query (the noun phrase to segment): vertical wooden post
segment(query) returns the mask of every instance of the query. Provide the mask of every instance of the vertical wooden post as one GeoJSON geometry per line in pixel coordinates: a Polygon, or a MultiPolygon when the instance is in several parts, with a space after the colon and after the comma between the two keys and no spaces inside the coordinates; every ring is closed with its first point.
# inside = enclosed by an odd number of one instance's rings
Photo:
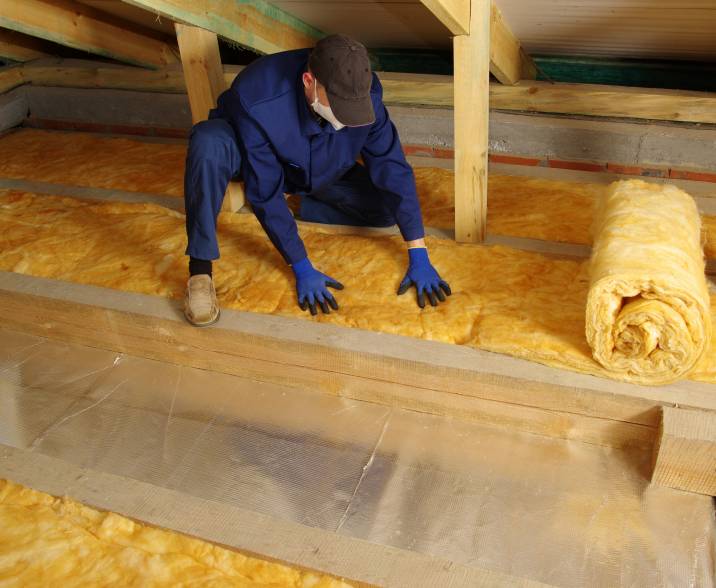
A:
{"type": "MultiPolygon", "coordinates": [[[[226,89],[226,85],[219,50],[218,40],[215,33],[196,27],[175,23],[175,28],[192,115],[192,120],[194,124],[207,119],[210,110],[215,107],[219,95],[226,89]]],[[[243,188],[240,183],[231,181],[229,185],[222,206],[222,210],[234,212],[244,205],[245,199],[243,188]]]]}
{"type": "Polygon", "coordinates": [[[480,242],[484,240],[486,230],[488,146],[491,0],[471,0],[469,34],[456,36],[454,40],[454,110],[455,162],[455,239],[461,242],[480,242]]]}

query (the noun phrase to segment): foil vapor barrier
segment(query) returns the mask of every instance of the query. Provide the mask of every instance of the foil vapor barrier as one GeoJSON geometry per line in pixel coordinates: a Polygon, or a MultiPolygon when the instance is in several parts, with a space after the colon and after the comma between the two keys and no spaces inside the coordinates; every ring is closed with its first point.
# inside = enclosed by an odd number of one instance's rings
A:
{"type": "Polygon", "coordinates": [[[200,497],[365,540],[434,555],[560,586],[662,586],[713,587],[716,527],[712,498],[649,485],[649,454],[642,450],[621,450],[491,428],[487,426],[314,393],[0,330],[0,443],[55,457],[76,465],[128,477],[200,497]]]}

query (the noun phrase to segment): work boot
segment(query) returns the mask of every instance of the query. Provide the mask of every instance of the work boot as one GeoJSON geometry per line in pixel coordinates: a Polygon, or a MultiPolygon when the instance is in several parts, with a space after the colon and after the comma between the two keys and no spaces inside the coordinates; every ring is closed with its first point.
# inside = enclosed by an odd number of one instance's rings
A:
{"type": "Polygon", "coordinates": [[[217,301],[215,290],[211,276],[207,274],[197,274],[189,278],[185,295],[184,313],[188,321],[196,326],[207,326],[213,324],[218,320],[220,312],[217,301]]]}

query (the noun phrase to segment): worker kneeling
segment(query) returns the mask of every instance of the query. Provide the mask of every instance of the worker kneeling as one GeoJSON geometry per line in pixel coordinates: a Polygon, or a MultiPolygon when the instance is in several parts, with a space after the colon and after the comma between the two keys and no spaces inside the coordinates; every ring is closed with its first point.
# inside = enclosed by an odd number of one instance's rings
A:
{"type": "Polygon", "coordinates": [[[185,171],[185,202],[190,276],[185,297],[185,315],[192,324],[202,326],[214,323],[220,315],[212,279],[212,260],[219,258],[216,222],[229,181],[240,176],[244,180],[246,197],[267,235],[294,272],[299,306],[315,315],[318,307],[326,314],[339,305],[328,288],[343,289],[343,285],[312,266],[283,193],[301,195],[300,219],[307,221],[358,226],[398,226],[408,248],[409,260],[407,272],[397,291],[399,295],[416,286],[418,304],[424,308],[426,296],[433,306],[450,294],[450,288],[430,263],[424,240],[424,230],[413,171],[404,156],[398,134],[382,101],[382,86],[371,70],[366,47],[344,35],[332,35],[321,40],[313,50],[307,49],[282,52],[260,58],[244,69],[219,99],[208,120],[195,124],[191,133],[185,171]],[[355,162],[360,154],[365,166],[355,162]]]}

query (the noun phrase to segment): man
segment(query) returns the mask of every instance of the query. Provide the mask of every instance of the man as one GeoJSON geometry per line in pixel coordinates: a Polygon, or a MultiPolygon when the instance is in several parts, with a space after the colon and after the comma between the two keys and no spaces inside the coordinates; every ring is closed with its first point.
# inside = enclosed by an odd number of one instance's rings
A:
{"type": "Polygon", "coordinates": [[[426,295],[433,307],[451,292],[430,262],[424,240],[424,230],[412,169],[405,160],[398,135],[382,102],[382,85],[372,72],[365,46],[343,35],[332,35],[318,42],[316,48],[283,52],[260,58],[244,69],[218,100],[217,108],[210,112],[209,119],[192,127],[186,164],[185,183],[186,223],[190,274],[185,301],[185,315],[191,323],[200,327],[214,323],[220,315],[212,279],[212,260],[219,258],[215,223],[229,180],[239,176],[244,180],[246,197],[267,235],[294,272],[298,305],[315,316],[319,307],[325,314],[340,307],[328,288],[343,289],[343,285],[312,266],[283,193],[287,192],[301,195],[300,219],[316,222],[368,226],[398,226],[408,248],[409,260],[407,272],[398,289],[399,296],[415,285],[419,307],[424,308],[426,295]],[[366,166],[355,162],[360,155],[366,166]]]}

